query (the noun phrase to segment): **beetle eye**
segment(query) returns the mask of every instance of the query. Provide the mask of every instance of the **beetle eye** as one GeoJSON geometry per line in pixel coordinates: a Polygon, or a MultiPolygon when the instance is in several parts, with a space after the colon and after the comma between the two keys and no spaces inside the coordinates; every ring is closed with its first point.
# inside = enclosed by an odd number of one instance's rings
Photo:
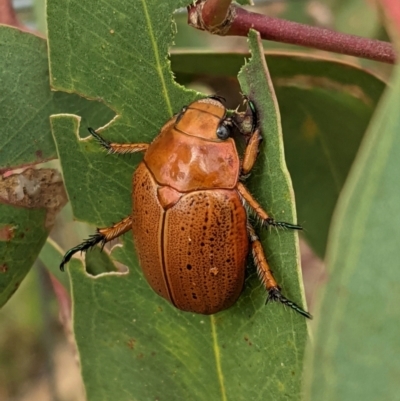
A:
{"type": "Polygon", "coordinates": [[[229,127],[223,124],[221,124],[218,128],[216,132],[218,138],[222,140],[223,140],[227,139],[230,135],[230,131],[229,127]]]}

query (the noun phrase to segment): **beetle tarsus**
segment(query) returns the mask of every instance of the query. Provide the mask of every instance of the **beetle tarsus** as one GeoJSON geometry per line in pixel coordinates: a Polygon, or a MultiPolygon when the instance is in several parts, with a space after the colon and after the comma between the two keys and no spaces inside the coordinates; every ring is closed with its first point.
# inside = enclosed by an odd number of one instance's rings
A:
{"type": "Polygon", "coordinates": [[[263,224],[268,226],[272,226],[276,227],[285,228],[297,230],[303,230],[303,228],[301,226],[285,222],[276,221],[272,218],[268,218],[264,220],[263,224]]]}
{"type": "Polygon", "coordinates": [[[298,305],[292,301],[291,301],[282,295],[280,290],[279,287],[273,287],[268,290],[268,297],[266,301],[266,305],[269,301],[278,302],[279,302],[289,307],[298,313],[305,317],[309,319],[312,319],[312,315],[306,311],[304,310],[298,305]]]}
{"type": "Polygon", "coordinates": [[[60,264],[60,270],[64,272],[64,267],[66,263],[68,263],[73,255],[78,252],[86,252],[86,251],[94,246],[99,243],[102,243],[102,248],[103,248],[106,241],[106,239],[104,235],[98,232],[96,234],[92,235],[86,240],[82,243],[67,251],[64,256],[60,264]]]}
{"type": "Polygon", "coordinates": [[[107,150],[110,151],[112,150],[111,143],[103,138],[102,136],[97,133],[94,129],[89,127],[88,130],[92,136],[96,139],[99,144],[107,150]]]}

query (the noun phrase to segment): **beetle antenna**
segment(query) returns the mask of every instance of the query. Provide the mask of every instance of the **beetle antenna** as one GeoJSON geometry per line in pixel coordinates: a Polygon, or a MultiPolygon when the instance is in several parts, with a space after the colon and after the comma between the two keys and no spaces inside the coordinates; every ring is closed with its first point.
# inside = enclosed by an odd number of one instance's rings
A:
{"type": "Polygon", "coordinates": [[[93,247],[98,243],[102,243],[102,249],[103,249],[106,239],[104,235],[98,232],[96,234],[92,235],[86,240],[82,243],[72,248],[66,252],[60,264],[60,270],[64,272],[64,267],[66,263],[68,263],[73,255],[78,252],[85,252],[93,247]]]}
{"type": "Polygon", "coordinates": [[[272,301],[279,302],[287,306],[296,311],[296,312],[309,319],[312,319],[312,315],[306,311],[304,310],[298,305],[292,301],[291,301],[282,295],[279,288],[277,287],[272,287],[269,291],[268,296],[266,301],[266,305],[269,301],[272,301]]]}

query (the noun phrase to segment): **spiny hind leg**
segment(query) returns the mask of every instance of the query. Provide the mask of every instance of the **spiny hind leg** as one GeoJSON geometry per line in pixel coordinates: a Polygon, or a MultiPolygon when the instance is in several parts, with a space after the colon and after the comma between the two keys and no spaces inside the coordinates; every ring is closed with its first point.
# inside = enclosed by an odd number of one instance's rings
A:
{"type": "Polygon", "coordinates": [[[260,241],[252,225],[248,223],[248,232],[251,244],[252,255],[260,278],[268,293],[266,304],[270,301],[277,301],[285,305],[286,305],[307,318],[312,319],[312,316],[295,303],[282,295],[281,290],[273,276],[267,261],[260,241]]]}
{"type": "Polygon", "coordinates": [[[132,217],[128,216],[119,222],[110,227],[102,228],[97,229],[96,233],[80,244],[71,249],[66,252],[61,262],[60,266],[60,270],[64,272],[64,267],[69,261],[74,254],[78,252],[84,252],[96,245],[100,243],[102,244],[102,248],[108,242],[131,230],[132,226],[132,217]]]}
{"type": "Polygon", "coordinates": [[[273,226],[277,227],[293,229],[298,230],[302,230],[301,226],[290,223],[285,222],[277,221],[268,215],[267,213],[262,207],[254,198],[252,195],[243,184],[239,182],[237,188],[241,196],[244,201],[254,212],[261,220],[263,225],[268,226],[273,226]]]}
{"type": "Polygon", "coordinates": [[[145,143],[122,144],[118,143],[113,143],[106,140],[92,128],[88,128],[88,130],[92,136],[96,139],[96,141],[110,153],[115,154],[121,154],[134,153],[147,150],[149,145],[145,143]]]}

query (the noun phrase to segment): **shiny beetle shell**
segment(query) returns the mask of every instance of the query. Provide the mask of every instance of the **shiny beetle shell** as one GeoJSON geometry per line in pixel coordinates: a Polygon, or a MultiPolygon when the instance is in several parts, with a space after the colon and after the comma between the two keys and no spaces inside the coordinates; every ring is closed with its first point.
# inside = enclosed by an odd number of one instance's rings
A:
{"type": "Polygon", "coordinates": [[[133,200],[132,225],[134,241],[144,275],[153,289],[179,309],[204,314],[212,314],[227,308],[234,304],[243,289],[246,258],[248,253],[247,216],[236,188],[240,170],[240,164],[235,144],[232,138],[218,139],[217,132],[226,115],[225,107],[213,98],[207,98],[195,102],[164,125],[160,133],[146,151],[144,158],[133,175],[133,200]]]}
{"type": "Polygon", "coordinates": [[[246,259],[250,245],[253,259],[262,282],[268,293],[267,301],[280,302],[307,318],[311,318],[310,314],[297,304],[284,296],[270,269],[258,236],[247,216],[244,204],[255,213],[262,225],[301,230],[301,225],[274,220],[254,198],[241,181],[247,177],[256,161],[262,139],[259,129],[255,105],[246,97],[247,107],[245,112],[236,112],[227,118],[225,108],[218,97],[210,97],[192,103],[166,123],[152,143],[121,144],[109,142],[90,127],[89,133],[110,153],[133,153],[144,150],[144,159],[133,175],[133,213],[109,227],[98,228],[95,234],[66,252],[60,264],[61,271],[76,252],[84,252],[98,244],[103,245],[132,229],[140,264],[149,283],[154,290],[176,307],[182,310],[204,314],[212,314],[230,307],[238,299],[243,286],[246,259]],[[234,126],[246,139],[246,147],[241,163],[230,132],[234,126]]]}

